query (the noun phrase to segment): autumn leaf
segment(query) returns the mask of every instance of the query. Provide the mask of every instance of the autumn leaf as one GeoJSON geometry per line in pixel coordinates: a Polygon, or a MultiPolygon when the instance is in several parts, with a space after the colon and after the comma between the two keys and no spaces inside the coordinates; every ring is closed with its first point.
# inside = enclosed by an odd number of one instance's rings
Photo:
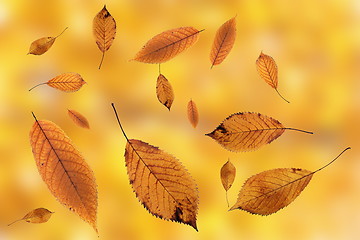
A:
{"type": "Polygon", "coordinates": [[[48,221],[54,212],[49,211],[48,209],[42,208],[39,208],[35,209],[26,214],[23,218],[17,220],[7,225],[9,226],[19,221],[21,221],[23,220],[29,223],[44,223],[48,221]]]}
{"type": "Polygon", "coordinates": [[[228,160],[222,167],[220,171],[220,175],[222,184],[226,192],[226,198],[228,206],[229,206],[229,204],[227,192],[229,190],[233,183],[236,175],[236,169],[234,165],[228,160]]]}
{"type": "Polygon", "coordinates": [[[161,103],[170,110],[171,107],[174,100],[174,93],[171,85],[164,75],[160,74],[157,79],[156,90],[157,97],[160,103],[161,103]]]}
{"type": "Polygon", "coordinates": [[[178,28],[165,31],[155,36],[146,43],[143,47],[136,55],[133,60],[146,63],[162,63],[167,61],[173,58],[196,43],[198,39],[199,33],[204,30],[198,30],[192,27],[182,27],[178,28]]]}
{"type": "Polygon", "coordinates": [[[236,21],[235,17],[226,22],[217,30],[213,44],[211,50],[210,56],[210,60],[212,64],[211,68],[215,65],[217,65],[223,62],[223,61],[227,56],[230,52],[235,42],[236,36],[236,21]]]}
{"type": "Polygon", "coordinates": [[[48,51],[58,37],[62,35],[68,27],[66,27],[58,36],[54,37],[45,37],[38,39],[31,43],[30,48],[28,54],[39,55],[41,55],[48,51]]]}
{"type": "Polygon", "coordinates": [[[128,139],[123,129],[116,111],[114,104],[112,104],[115,114],[121,129],[127,141],[125,152],[125,158],[127,170],[130,182],[138,199],[151,214],[162,219],[188,224],[197,231],[196,218],[198,207],[198,195],[196,183],[180,161],[171,155],[151,145],[140,140],[132,139],[128,139]]]}
{"type": "Polygon", "coordinates": [[[193,100],[190,100],[187,107],[187,115],[190,122],[195,129],[197,125],[199,120],[199,116],[196,104],[195,103],[193,100]]]}
{"type": "Polygon", "coordinates": [[[45,120],[38,120],[37,120],[34,114],[35,122],[30,132],[30,141],[35,161],[40,174],[50,191],[59,202],[78,214],[80,218],[87,222],[97,231],[96,225],[97,201],[97,188],[94,175],[92,171],[80,153],[73,145],[68,136],[55,123],[45,120]]]}
{"type": "Polygon", "coordinates": [[[277,120],[259,113],[243,112],[234,114],[225,119],[212,133],[205,134],[215,140],[226,149],[232,151],[249,151],[257,149],[262,146],[270,143],[283,134],[285,130],[291,130],[298,131],[310,134],[314,133],[293,128],[286,128],[277,120]]]}
{"type": "Polygon", "coordinates": [[[323,169],[333,163],[341,154],[350,149],[350,147],[348,147],[339,154],[336,158],[326,165],[319,169],[313,172],[304,169],[294,168],[282,168],[274,169],[262,172],[251,177],[246,181],[239,194],[237,202],[230,210],[241,209],[254,214],[267,215],[274,213],[287,206],[297,198],[308,184],[315,173],[323,169]]]}
{"type": "Polygon", "coordinates": [[[275,89],[279,96],[287,102],[291,103],[283,97],[279,92],[277,88],[278,88],[278,69],[275,61],[272,57],[265,54],[261,52],[261,53],[257,60],[256,61],[256,66],[260,76],[266,82],[273,88],[275,89]]]}
{"type": "Polygon", "coordinates": [[[96,44],[102,53],[101,63],[100,61],[99,69],[100,69],[103,61],[105,52],[110,48],[113,42],[116,35],[116,24],[115,20],[111,15],[106,8],[105,4],[103,8],[94,18],[93,23],[93,34],[96,40],[96,44]]]}
{"type": "Polygon", "coordinates": [[[42,85],[46,84],[49,86],[62,91],[67,92],[73,92],[77,91],[86,83],[83,79],[80,74],[76,73],[64,73],[62,74],[57,76],[53,78],[47,82],[38,84],[30,89],[28,90],[30,91],[35,88],[42,85]]]}
{"type": "Polygon", "coordinates": [[[74,110],[69,110],[68,108],[68,114],[69,116],[73,121],[76,125],[80,126],[80,127],[89,129],[90,127],[88,120],[81,114],[78,112],[74,110]]]}

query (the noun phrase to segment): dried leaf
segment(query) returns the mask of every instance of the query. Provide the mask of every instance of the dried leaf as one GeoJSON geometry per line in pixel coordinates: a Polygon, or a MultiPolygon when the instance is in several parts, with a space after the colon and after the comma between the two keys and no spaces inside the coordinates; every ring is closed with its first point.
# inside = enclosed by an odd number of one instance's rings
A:
{"type": "Polygon", "coordinates": [[[230,210],[241,209],[254,214],[267,215],[274,213],[288,205],[295,200],[308,184],[312,178],[313,174],[323,169],[332,163],[342,154],[350,148],[346,148],[343,152],[339,154],[336,158],[326,165],[319,169],[313,172],[304,169],[292,168],[282,168],[274,169],[262,172],[251,177],[246,181],[239,194],[237,202],[230,210]]]}
{"type": "Polygon", "coordinates": [[[227,191],[229,190],[233,183],[236,175],[236,169],[234,165],[228,160],[222,167],[220,173],[221,181],[224,188],[226,192],[226,198],[228,206],[229,206],[228,196],[227,195],[227,191]]]}
{"type": "Polygon", "coordinates": [[[68,27],[66,27],[58,36],[54,37],[45,37],[38,39],[31,43],[30,48],[28,54],[39,55],[41,55],[48,51],[58,37],[62,35],[68,27]]]}
{"type": "Polygon", "coordinates": [[[106,8],[105,4],[103,8],[94,18],[93,23],[93,34],[96,40],[96,44],[102,53],[101,63],[100,61],[99,69],[100,69],[103,61],[105,52],[110,48],[113,42],[116,35],[116,24],[115,20],[111,15],[106,8]]]}
{"type": "Polygon", "coordinates": [[[193,127],[196,128],[197,125],[199,120],[199,116],[196,104],[195,103],[193,100],[190,100],[187,107],[188,118],[193,127]]]}
{"type": "Polygon", "coordinates": [[[213,44],[211,50],[210,56],[210,60],[212,64],[211,68],[215,65],[217,65],[221,63],[227,56],[230,52],[235,42],[236,36],[236,21],[235,17],[226,22],[217,30],[213,44]]]}
{"type": "Polygon", "coordinates": [[[19,221],[21,221],[23,220],[29,223],[44,223],[48,221],[54,212],[49,211],[48,209],[42,208],[39,208],[35,209],[26,214],[23,218],[17,220],[7,225],[9,226],[19,221]]]}
{"type": "Polygon", "coordinates": [[[157,35],[148,41],[143,47],[136,55],[133,60],[146,63],[162,63],[167,61],[173,58],[196,43],[198,39],[200,31],[192,27],[182,27],[178,28],[165,31],[157,35]]]}
{"type": "Polygon", "coordinates": [[[289,101],[284,98],[279,92],[277,89],[278,87],[278,69],[275,61],[272,57],[265,54],[261,52],[261,54],[260,55],[256,61],[256,66],[260,76],[266,82],[273,88],[275,89],[279,96],[289,103],[289,101]]]}
{"type": "Polygon", "coordinates": [[[257,113],[246,112],[242,113],[237,113],[230,116],[223,121],[212,133],[205,134],[215,140],[226,149],[232,151],[249,151],[254,150],[266,144],[268,144],[283,134],[285,130],[292,130],[312,134],[312,132],[291,128],[286,128],[278,121],[270,117],[257,113]]]}
{"type": "Polygon", "coordinates": [[[140,140],[128,139],[122,127],[114,105],[112,105],[121,129],[127,140],[125,152],[125,160],[130,182],[136,195],[139,200],[150,213],[159,218],[187,224],[197,230],[196,218],[198,207],[198,195],[196,183],[180,161],[171,155],[151,145],[140,140]]]}
{"type": "Polygon", "coordinates": [[[166,107],[170,110],[171,107],[174,100],[174,93],[172,87],[170,83],[165,77],[164,75],[160,74],[157,79],[156,91],[158,100],[166,107]]]}
{"type": "Polygon", "coordinates": [[[72,92],[77,91],[86,83],[83,79],[80,74],[76,73],[64,73],[62,74],[57,76],[53,78],[47,82],[38,84],[30,89],[28,90],[30,91],[35,88],[41,85],[47,84],[49,86],[65,92],[72,92]]]}
{"type": "Polygon", "coordinates": [[[74,110],[69,110],[68,108],[68,114],[71,119],[72,119],[75,124],[83,128],[87,128],[88,129],[90,128],[88,120],[81,114],[78,112],[74,110]]]}
{"type": "Polygon", "coordinates": [[[43,180],[47,185],[50,191],[58,200],[62,204],[79,215],[81,219],[87,222],[97,231],[96,224],[97,202],[97,188],[94,175],[92,171],[80,153],[73,145],[68,136],[55,123],[45,120],[37,120],[34,114],[35,122],[30,132],[30,141],[34,157],[40,174],[43,180]]]}

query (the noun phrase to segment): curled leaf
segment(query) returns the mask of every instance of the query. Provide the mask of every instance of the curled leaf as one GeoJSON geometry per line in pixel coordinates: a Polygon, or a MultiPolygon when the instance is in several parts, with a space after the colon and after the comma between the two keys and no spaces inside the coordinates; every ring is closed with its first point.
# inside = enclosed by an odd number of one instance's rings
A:
{"type": "Polygon", "coordinates": [[[211,49],[210,58],[212,64],[211,68],[212,67],[219,64],[223,62],[223,61],[227,56],[230,52],[235,42],[236,36],[236,21],[235,17],[226,22],[217,30],[213,44],[211,49]]]}
{"type": "Polygon", "coordinates": [[[224,188],[226,192],[226,199],[229,207],[227,192],[229,190],[233,183],[235,179],[236,173],[236,169],[234,165],[228,160],[222,167],[220,173],[221,181],[224,188]]]}
{"type": "Polygon", "coordinates": [[[280,97],[284,100],[289,103],[289,101],[284,98],[279,92],[277,89],[278,87],[278,69],[275,61],[272,57],[265,54],[261,52],[261,53],[257,60],[256,61],[256,66],[260,76],[266,82],[273,88],[274,88],[280,97]]]}
{"type": "Polygon", "coordinates": [[[157,79],[156,89],[157,97],[160,102],[161,103],[170,110],[171,107],[174,100],[174,93],[172,87],[170,83],[165,77],[164,75],[160,74],[157,79]]]}
{"type": "Polygon", "coordinates": [[[155,36],[146,43],[143,47],[136,55],[133,60],[146,63],[162,63],[167,61],[173,58],[196,43],[198,39],[200,31],[192,27],[182,27],[178,28],[165,31],[155,36]]]}
{"type": "Polygon", "coordinates": [[[48,221],[54,212],[49,211],[48,209],[42,208],[39,208],[35,209],[26,214],[23,218],[17,220],[7,225],[9,226],[19,221],[21,221],[23,220],[29,223],[44,223],[48,221]]]}
{"type": "Polygon", "coordinates": [[[110,48],[113,42],[116,35],[116,24],[115,20],[111,15],[106,8],[106,5],[104,5],[103,9],[94,17],[93,22],[93,34],[96,40],[96,44],[102,53],[101,63],[100,61],[99,69],[100,69],[103,61],[105,52],[110,48]]]}
{"type": "Polygon", "coordinates": [[[74,110],[69,110],[68,108],[68,114],[69,116],[73,121],[76,125],[80,126],[80,127],[89,129],[90,127],[88,120],[81,114],[78,112],[74,110]]]}
{"type": "Polygon", "coordinates": [[[195,103],[193,100],[190,100],[187,107],[187,115],[190,122],[195,129],[197,125],[199,120],[199,116],[196,104],[195,103]]]}
{"type": "Polygon", "coordinates": [[[38,84],[30,89],[28,90],[30,91],[35,88],[41,85],[47,84],[49,86],[62,91],[67,92],[73,92],[77,91],[86,83],[83,79],[80,74],[76,73],[64,73],[62,74],[57,76],[53,78],[47,82],[38,84]]]}
{"type": "Polygon", "coordinates": [[[30,48],[28,54],[39,55],[41,55],[48,51],[58,37],[62,35],[68,27],[66,27],[58,36],[54,37],[45,37],[38,39],[31,43],[30,48]]]}
{"type": "Polygon", "coordinates": [[[45,120],[37,120],[34,114],[35,122],[30,132],[30,141],[35,161],[39,172],[43,180],[46,184],[50,191],[59,202],[78,214],[80,218],[87,222],[97,231],[96,224],[97,202],[97,189],[94,175],[91,169],[77,149],[73,145],[68,136],[55,123],[45,120]]]}
{"type": "Polygon", "coordinates": [[[234,114],[225,119],[212,133],[205,134],[215,140],[226,149],[232,151],[249,151],[257,149],[262,146],[270,143],[283,134],[285,130],[293,130],[311,134],[314,133],[297,129],[284,127],[279,121],[259,113],[244,112],[234,114]]]}

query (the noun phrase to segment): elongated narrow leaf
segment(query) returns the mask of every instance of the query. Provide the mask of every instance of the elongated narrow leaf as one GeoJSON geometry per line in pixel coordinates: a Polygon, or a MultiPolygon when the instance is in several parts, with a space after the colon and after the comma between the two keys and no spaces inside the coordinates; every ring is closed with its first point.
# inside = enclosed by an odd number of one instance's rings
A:
{"type": "Polygon", "coordinates": [[[200,31],[192,27],[182,27],[178,28],[165,31],[157,35],[148,41],[143,47],[136,55],[133,59],[140,62],[149,63],[162,63],[167,61],[173,58],[196,43],[198,39],[200,31]]]}
{"type": "Polygon", "coordinates": [[[89,129],[90,127],[88,120],[81,114],[78,112],[74,110],[69,110],[68,108],[68,114],[69,116],[73,121],[76,125],[80,126],[80,127],[89,129]]]}
{"type": "Polygon", "coordinates": [[[96,43],[98,47],[102,53],[102,58],[99,67],[100,70],[104,57],[105,53],[111,46],[115,38],[116,34],[116,24],[115,20],[111,15],[106,8],[105,4],[103,8],[94,18],[93,23],[93,34],[96,40],[96,43]]]}
{"type": "Polygon", "coordinates": [[[97,202],[97,189],[93,172],[80,153],[73,145],[68,136],[54,123],[46,120],[37,120],[35,117],[35,122],[30,132],[30,141],[33,153],[39,173],[53,195],[57,198],[59,202],[78,214],[80,218],[87,222],[97,231],[96,224],[97,202]]]}
{"type": "Polygon", "coordinates": [[[277,65],[275,61],[272,57],[265,54],[261,52],[261,53],[257,60],[256,61],[256,66],[258,71],[261,78],[273,88],[275,89],[279,96],[289,103],[289,101],[284,98],[279,92],[277,89],[278,87],[278,69],[277,65]]]}
{"type": "Polygon", "coordinates": [[[21,221],[23,220],[29,223],[44,223],[48,221],[53,213],[47,209],[43,208],[39,208],[35,209],[26,214],[23,218],[17,220],[7,225],[9,226],[19,221],[21,221]]]}
{"type": "Polygon", "coordinates": [[[160,74],[157,79],[156,91],[158,100],[166,107],[170,110],[171,107],[174,100],[174,93],[172,87],[170,83],[165,77],[164,75],[160,74]]]}
{"type": "Polygon", "coordinates": [[[86,83],[83,79],[80,74],[76,73],[64,73],[60,75],[59,75],[44,83],[41,83],[31,88],[29,91],[41,85],[47,84],[49,86],[62,91],[67,92],[73,92],[77,91],[86,83]]]}
{"type": "Polygon", "coordinates": [[[224,60],[230,52],[235,42],[236,36],[236,21],[235,17],[226,22],[217,30],[214,41],[212,46],[210,55],[210,59],[212,66],[217,65],[223,62],[224,60]]]}
{"type": "Polygon", "coordinates": [[[38,39],[31,43],[30,48],[28,54],[39,55],[41,55],[48,51],[54,43],[56,39],[57,38],[68,28],[65,28],[62,33],[55,37],[45,37],[38,39]]]}
{"type": "Polygon", "coordinates": [[[313,133],[297,129],[284,127],[279,121],[259,113],[243,112],[245,113],[237,113],[230,116],[223,121],[212,133],[205,134],[215,140],[226,149],[232,151],[249,151],[257,149],[262,146],[270,143],[283,134],[286,129],[291,130],[299,131],[311,134],[313,133]]]}
{"type": "Polygon", "coordinates": [[[229,206],[229,204],[227,192],[231,187],[235,179],[236,173],[236,169],[234,165],[228,160],[222,167],[220,171],[220,175],[222,184],[226,192],[226,198],[228,206],[229,206]]]}
{"type": "Polygon", "coordinates": [[[199,116],[196,104],[195,103],[193,100],[190,100],[187,107],[187,115],[190,122],[195,129],[197,125],[199,120],[199,116]]]}

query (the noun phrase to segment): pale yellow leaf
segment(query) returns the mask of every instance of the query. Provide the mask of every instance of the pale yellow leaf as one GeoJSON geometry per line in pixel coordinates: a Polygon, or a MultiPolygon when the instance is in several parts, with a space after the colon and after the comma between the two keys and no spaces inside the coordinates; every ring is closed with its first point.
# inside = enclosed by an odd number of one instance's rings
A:
{"type": "Polygon", "coordinates": [[[51,47],[55,41],[67,28],[67,26],[63,31],[62,33],[55,37],[45,37],[38,39],[31,43],[30,48],[28,54],[39,55],[41,55],[48,51],[51,47]]]}
{"type": "Polygon", "coordinates": [[[43,208],[39,208],[35,209],[26,214],[23,218],[17,220],[7,225],[9,226],[15,223],[16,222],[24,220],[25,221],[29,223],[44,223],[48,221],[53,213],[47,209],[43,208]]]}

